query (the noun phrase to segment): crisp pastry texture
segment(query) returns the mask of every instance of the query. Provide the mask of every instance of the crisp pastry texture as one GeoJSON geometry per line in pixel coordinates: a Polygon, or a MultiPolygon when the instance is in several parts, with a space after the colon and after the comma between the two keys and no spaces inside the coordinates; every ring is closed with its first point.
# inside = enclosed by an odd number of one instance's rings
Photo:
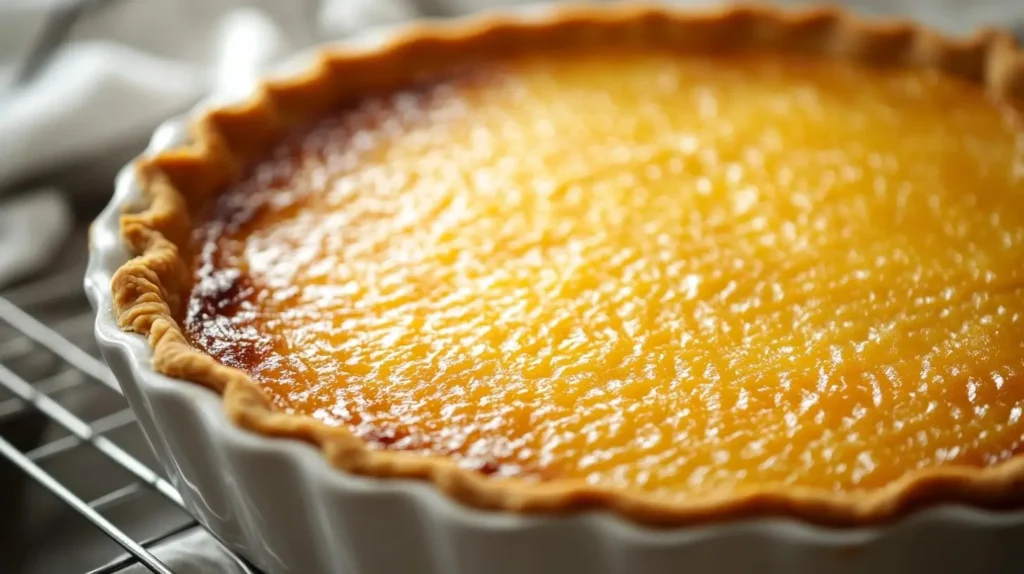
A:
{"type": "Polygon", "coordinates": [[[141,165],[154,206],[125,218],[126,239],[140,255],[114,283],[121,324],[151,336],[158,370],[225,391],[231,415],[249,429],[316,442],[339,467],[374,475],[427,477],[464,501],[493,508],[552,511],[599,504],[648,522],[675,523],[768,509],[839,523],[885,516],[934,497],[999,505],[1017,499],[1024,426],[1024,136],[1019,101],[1021,55],[997,36],[953,46],[911,26],[877,29],[879,49],[850,31],[859,29],[834,11],[794,17],[742,11],[747,33],[786,50],[683,49],[664,39],[666,26],[713,27],[731,16],[702,20],[645,10],[571,20],[585,42],[550,45],[557,23],[534,29],[540,49],[480,29],[445,41],[486,44],[471,57],[454,57],[426,33],[425,48],[377,52],[379,66],[400,52],[395,74],[329,98],[330,59],[318,76],[261,96],[278,107],[253,105],[207,117],[197,131],[200,146],[141,165]],[[841,40],[818,39],[816,22],[831,22],[841,40]],[[409,63],[432,46],[446,55],[409,63]]]}

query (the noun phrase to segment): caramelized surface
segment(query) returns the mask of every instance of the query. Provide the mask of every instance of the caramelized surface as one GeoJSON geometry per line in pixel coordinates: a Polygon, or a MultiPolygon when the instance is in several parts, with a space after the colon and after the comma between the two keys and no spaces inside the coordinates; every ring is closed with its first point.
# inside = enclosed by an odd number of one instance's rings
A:
{"type": "Polygon", "coordinates": [[[245,180],[225,192],[196,231],[196,280],[185,324],[196,346],[252,374],[283,408],[352,428],[376,447],[448,455],[483,471],[535,479],[571,478],[685,498],[771,484],[792,484],[837,491],[878,488],[915,469],[947,464],[992,465],[1017,453],[1024,438],[1024,193],[1022,139],[1010,112],[987,100],[979,89],[928,72],[861,69],[849,65],[764,56],[705,58],[646,52],[535,57],[495,63],[463,77],[359,102],[285,144],[245,180]]]}

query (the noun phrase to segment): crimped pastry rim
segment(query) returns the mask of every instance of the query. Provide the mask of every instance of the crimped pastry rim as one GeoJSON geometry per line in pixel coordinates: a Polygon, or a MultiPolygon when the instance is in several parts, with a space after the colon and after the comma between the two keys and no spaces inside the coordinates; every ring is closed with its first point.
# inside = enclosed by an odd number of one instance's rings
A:
{"type": "Polygon", "coordinates": [[[530,514],[567,513],[603,508],[639,524],[668,527],[756,516],[793,516],[813,523],[836,526],[874,525],[894,519],[922,506],[942,502],[966,503],[999,509],[1024,503],[1024,454],[986,468],[951,466],[919,470],[872,492],[831,493],[809,488],[761,488],[693,501],[667,501],[653,494],[599,487],[572,479],[540,483],[489,477],[460,467],[451,459],[372,449],[344,428],[326,425],[310,417],[275,411],[259,386],[240,370],[222,365],[188,344],[174,318],[189,280],[187,263],[178,253],[191,231],[190,206],[215,192],[290,126],[318,115],[318,109],[343,94],[364,91],[376,81],[409,80],[418,66],[453,49],[501,44],[503,37],[547,38],[576,34],[567,42],[580,43],[610,34],[620,38],[641,33],[667,33],[687,49],[706,53],[734,47],[801,51],[825,57],[930,68],[973,80],[999,99],[1015,104],[1024,99],[1024,55],[1011,35],[984,30],[967,39],[957,40],[909,22],[868,23],[839,9],[825,8],[793,12],[766,8],[736,7],[710,12],[681,12],[665,8],[631,6],[612,8],[562,8],[539,20],[506,15],[479,16],[455,23],[412,26],[383,45],[368,50],[324,49],[307,72],[262,84],[246,102],[202,112],[193,125],[191,143],[136,162],[136,176],[149,203],[122,215],[121,236],[133,258],[118,269],[110,285],[119,328],[146,336],[153,351],[153,367],[160,374],[205,386],[222,395],[227,417],[240,427],[264,436],[299,439],[317,446],[331,466],[354,474],[385,478],[410,478],[430,481],[443,493],[473,507],[530,514]],[[334,85],[346,70],[364,83],[350,76],[340,85],[334,85]]]}

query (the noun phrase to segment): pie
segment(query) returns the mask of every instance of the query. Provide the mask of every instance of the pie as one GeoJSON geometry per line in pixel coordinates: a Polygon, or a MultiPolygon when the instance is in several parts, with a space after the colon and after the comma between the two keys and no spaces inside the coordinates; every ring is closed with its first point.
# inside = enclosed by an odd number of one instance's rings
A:
{"type": "Polygon", "coordinates": [[[372,51],[325,50],[311,71],[267,84],[248,102],[202,114],[190,145],[141,160],[138,167],[148,204],[122,218],[123,238],[135,257],[118,271],[112,286],[121,327],[149,336],[156,371],[222,392],[230,418],[253,432],[314,442],[339,469],[368,476],[424,478],[467,505],[518,512],[564,512],[601,507],[646,524],[673,525],[772,512],[830,524],[877,523],[944,500],[1006,509],[1024,498],[1024,58],[1011,37],[994,31],[955,41],[914,25],[866,23],[833,9],[797,13],[745,8],[695,16],[655,8],[571,9],[543,22],[496,16],[448,26],[420,27],[372,51]]]}

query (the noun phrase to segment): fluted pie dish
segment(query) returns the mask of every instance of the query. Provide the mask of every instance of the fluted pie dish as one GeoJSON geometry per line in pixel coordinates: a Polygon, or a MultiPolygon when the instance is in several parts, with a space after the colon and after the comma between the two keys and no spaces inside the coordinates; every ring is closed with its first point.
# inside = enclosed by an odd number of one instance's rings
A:
{"type": "MultiPolygon", "coordinates": [[[[228,458],[223,485],[256,517],[288,498],[303,532],[341,521],[349,537],[374,505],[374,491],[411,493],[391,510],[409,531],[425,506],[456,514],[417,564],[440,571],[677,571],[681,565],[727,568],[776,559],[776,568],[898,566],[883,550],[893,540],[908,550],[907,525],[922,520],[942,536],[990,536],[984,559],[995,565],[1015,552],[999,538],[1019,531],[1024,485],[1024,209],[1024,58],[1010,36],[990,31],[959,41],[907,23],[867,23],[831,9],[792,13],[759,8],[690,15],[654,8],[619,7],[490,17],[406,29],[371,47],[325,47],[306,71],[268,82],[242,103],[205,107],[192,117],[185,141],[160,141],[132,166],[95,233],[127,251],[115,266],[95,252],[89,280],[107,360],[125,364],[128,332],[149,358],[120,380],[152,368],[161,392],[126,391],[134,408],[166,420],[151,397],[187,388],[222,408],[236,438],[282,451],[284,479],[247,493],[255,465],[228,458]],[[802,531],[783,542],[756,529],[795,520],[802,531]],[[747,556],[716,555],[739,537],[747,537],[747,556]],[[877,550],[821,555],[828,546],[871,545],[877,550]],[[551,557],[522,555],[539,536],[551,557]],[[342,507],[316,503],[323,496],[362,499],[342,507]],[[475,536],[487,541],[476,557],[461,554],[475,536]],[[510,559],[486,566],[484,549],[510,559]]],[[[160,419],[146,433],[182,488],[207,497],[194,456],[217,467],[213,435],[182,449],[160,419]]],[[[295,559],[255,558],[272,571],[376,571],[394,555],[339,566],[337,551],[317,547],[295,559]]],[[[250,524],[239,538],[254,546],[250,524]]],[[[179,398],[176,413],[195,408],[179,398]]]]}

